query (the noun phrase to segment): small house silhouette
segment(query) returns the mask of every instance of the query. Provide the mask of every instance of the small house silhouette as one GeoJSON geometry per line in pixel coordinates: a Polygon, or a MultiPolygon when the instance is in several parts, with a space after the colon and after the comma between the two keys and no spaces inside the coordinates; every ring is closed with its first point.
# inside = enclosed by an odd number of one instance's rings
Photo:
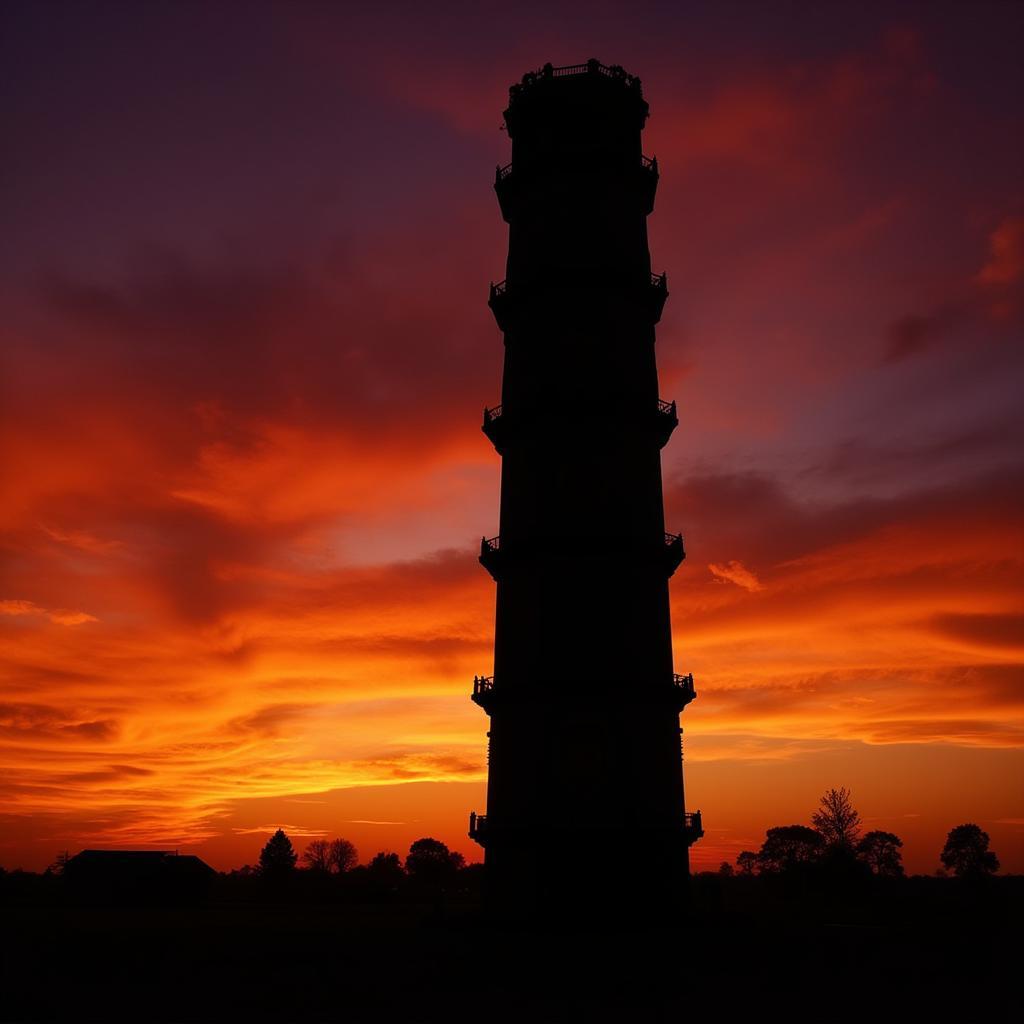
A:
{"type": "Polygon", "coordinates": [[[217,872],[195,855],[179,855],[176,851],[126,850],[84,850],[66,862],[64,876],[72,893],[85,902],[122,904],[164,902],[196,902],[204,897],[217,872]]]}

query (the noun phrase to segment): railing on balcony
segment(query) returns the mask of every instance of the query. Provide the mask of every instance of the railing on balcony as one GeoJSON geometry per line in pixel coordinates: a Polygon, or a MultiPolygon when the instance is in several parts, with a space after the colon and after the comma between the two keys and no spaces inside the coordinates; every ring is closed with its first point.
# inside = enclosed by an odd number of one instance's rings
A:
{"type": "Polygon", "coordinates": [[[513,164],[510,163],[504,166],[498,165],[496,169],[494,187],[503,219],[510,224],[514,210],[514,192],[518,191],[514,186],[517,180],[512,177],[513,164]]]}
{"type": "Polygon", "coordinates": [[[641,83],[638,77],[629,74],[619,65],[604,65],[596,59],[591,59],[585,63],[556,67],[548,63],[537,71],[524,73],[520,84],[514,85],[509,89],[512,100],[526,89],[544,80],[590,74],[598,75],[623,82],[627,86],[640,90],[641,83]]]}
{"type": "Polygon", "coordinates": [[[659,275],[651,272],[650,283],[651,291],[649,301],[649,307],[651,320],[655,325],[659,322],[668,296],[667,281],[667,272],[659,275]]]}
{"type": "Polygon", "coordinates": [[[502,405],[491,408],[484,408],[482,430],[492,443],[499,454],[503,454],[506,437],[506,424],[502,416],[502,405]]]}
{"type": "Polygon", "coordinates": [[[664,537],[664,551],[665,565],[668,576],[672,575],[685,558],[685,550],[682,535],[665,532],[664,537]]]}
{"type": "MultiPolygon", "coordinates": [[[[651,157],[641,154],[641,168],[652,173],[653,176],[658,176],[659,170],[657,157],[651,157]]],[[[503,166],[501,165],[496,165],[495,181],[496,185],[503,181],[511,175],[513,170],[513,165],[511,162],[503,166]]]]}
{"type": "Polygon", "coordinates": [[[471,700],[479,706],[489,713],[489,705],[494,692],[494,680],[493,676],[474,676],[471,700]]]}
{"type": "Polygon", "coordinates": [[[481,845],[484,845],[486,837],[486,815],[480,815],[475,812],[471,812],[469,818],[469,837],[481,845]]]}
{"type": "Polygon", "coordinates": [[[682,674],[675,673],[673,676],[673,684],[678,688],[695,694],[694,685],[694,681],[692,673],[682,674]]]}
{"type": "MultiPolygon", "coordinates": [[[[508,440],[508,433],[503,411],[503,405],[492,407],[485,407],[483,411],[482,430],[491,441],[501,455],[508,440]]],[[[665,401],[657,398],[656,426],[660,446],[664,447],[678,424],[677,406],[675,401],[665,401]]]]}
{"type": "Polygon", "coordinates": [[[659,178],[658,162],[656,157],[649,158],[641,155],[641,164],[640,186],[644,216],[650,215],[653,211],[659,178]]]}
{"type": "MultiPolygon", "coordinates": [[[[658,158],[641,155],[640,166],[641,175],[640,182],[643,198],[644,211],[647,216],[652,212],[659,178],[658,158]]],[[[503,217],[507,222],[511,222],[514,198],[511,182],[513,174],[513,163],[503,165],[496,165],[494,185],[503,217]]]]}
{"type": "Polygon", "coordinates": [[[677,705],[680,711],[693,700],[697,697],[692,673],[688,673],[684,675],[678,674],[673,674],[673,685],[678,704],[677,705]]]}
{"type": "MultiPolygon", "coordinates": [[[[515,305],[511,300],[507,280],[490,283],[488,303],[500,328],[504,331],[508,331],[515,305]]],[[[646,302],[651,322],[656,324],[660,319],[668,295],[667,282],[667,273],[657,274],[651,272],[648,286],[650,291],[640,297],[646,302]]],[[[575,275],[565,277],[565,283],[571,287],[580,279],[575,275]]],[[[591,283],[595,286],[603,283],[600,278],[592,278],[591,283]]],[[[517,289],[516,296],[517,303],[523,296],[522,291],[517,289]]]]}
{"type": "Polygon", "coordinates": [[[479,561],[497,582],[500,565],[500,537],[496,536],[491,538],[482,537],[480,550],[479,561]]]}
{"type": "Polygon", "coordinates": [[[678,424],[676,401],[667,402],[658,398],[657,403],[657,418],[656,422],[659,447],[664,447],[667,443],[678,424]]]}
{"type": "Polygon", "coordinates": [[[701,811],[697,811],[684,813],[683,827],[687,842],[691,844],[701,838],[704,834],[701,811]]]}
{"type": "Polygon", "coordinates": [[[510,305],[507,282],[503,280],[497,283],[490,282],[488,303],[501,331],[507,331],[509,326],[510,305]]]}

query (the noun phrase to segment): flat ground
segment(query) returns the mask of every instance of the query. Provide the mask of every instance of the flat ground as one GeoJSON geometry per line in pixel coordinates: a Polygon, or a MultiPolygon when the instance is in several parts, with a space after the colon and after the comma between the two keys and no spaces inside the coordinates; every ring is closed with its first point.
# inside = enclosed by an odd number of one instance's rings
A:
{"type": "Polygon", "coordinates": [[[796,1020],[983,1020],[1021,1006],[1021,886],[1016,884],[981,894],[880,893],[866,900],[831,903],[820,895],[768,899],[730,883],[704,886],[691,916],[667,928],[553,927],[517,929],[484,925],[474,905],[453,906],[441,913],[421,905],[278,905],[240,902],[176,908],[1,907],[0,1020],[248,1021],[552,1021],[594,1019],[678,1021],[698,1012],[703,1020],[769,1019],[796,1020]]]}

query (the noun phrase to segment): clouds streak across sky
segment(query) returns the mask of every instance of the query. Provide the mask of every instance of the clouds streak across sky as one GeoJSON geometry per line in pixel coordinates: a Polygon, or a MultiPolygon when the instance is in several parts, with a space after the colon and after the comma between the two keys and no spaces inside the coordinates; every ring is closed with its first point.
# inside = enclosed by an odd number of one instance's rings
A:
{"type": "Polygon", "coordinates": [[[677,670],[695,672],[700,699],[686,712],[689,800],[713,825],[694,860],[709,865],[757,841],[764,826],[805,819],[827,785],[850,785],[864,816],[907,837],[910,866],[931,870],[946,830],[961,820],[982,820],[1007,868],[1024,870],[1019,783],[1022,707],[1020,408],[1024,211],[1019,93],[1020,13],[1010,5],[849,7],[721,5],[685,16],[673,7],[507,8],[449,6],[437,19],[412,6],[370,15],[317,4],[255,5],[243,21],[233,5],[24,5],[5,15],[6,243],[0,262],[5,318],[0,381],[3,575],[0,593],[0,863],[40,867],[66,846],[194,843],[221,867],[253,858],[263,829],[284,821],[305,835],[348,834],[368,853],[434,832],[470,854],[463,814],[481,805],[486,722],[466,696],[472,675],[490,672],[494,587],[474,562],[474,538],[495,532],[499,462],[478,430],[480,407],[497,401],[502,347],[485,304],[487,280],[503,277],[505,234],[490,188],[491,168],[509,157],[499,126],[508,84],[532,66],[598,57],[642,75],[652,111],[644,142],[663,172],[651,232],[654,265],[668,270],[672,294],[658,337],[663,396],[679,401],[681,426],[665,454],[667,521],[685,533],[689,558],[672,582],[677,670]]]}

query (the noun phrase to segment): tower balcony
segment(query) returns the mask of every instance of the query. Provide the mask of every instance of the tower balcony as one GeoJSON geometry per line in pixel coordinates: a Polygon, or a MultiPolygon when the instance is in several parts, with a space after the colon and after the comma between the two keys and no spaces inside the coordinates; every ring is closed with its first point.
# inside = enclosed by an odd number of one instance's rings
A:
{"type": "Polygon", "coordinates": [[[489,714],[494,692],[494,680],[493,676],[475,676],[473,683],[473,691],[470,699],[489,714]]]}
{"type": "Polygon", "coordinates": [[[520,120],[529,117],[529,112],[547,98],[553,99],[561,92],[567,90],[568,94],[579,94],[579,90],[598,90],[610,98],[618,95],[619,103],[630,109],[636,120],[636,128],[641,130],[648,115],[648,105],[643,99],[640,78],[628,73],[619,65],[605,65],[593,58],[584,63],[557,67],[548,63],[538,70],[524,74],[520,82],[509,88],[509,106],[504,112],[506,130],[510,138],[514,138],[519,128],[520,120]]]}
{"type": "Polygon", "coordinates": [[[643,209],[645,215],[650,215],[653,211],[659,175],[657,157],[650,158],[641,155],[640,185],[643,209]]]}
{"type": "Polygon", "coordinates": [[[667,273],[663,271],[660,275],[652,273],[650,277],[650,283],[648,295],[648,308],[652,323],[656,324],[660,321],[665,303],[669,294],[667,288],[667,273]]]}
{"type": "Polygon", "coordinates": [[[506,434],[507,423],[502,414],[502,405],[484,409],[482,430],[491,442],[498,453],[502,454],[507,439],[506,434]]]}
{"type": "MultiPolygon", "coordinates": [[[[658,553],[661,560],[661,565],[667,576],[671,577],[685,558],[685,553],[682,535],[665,532],[663,542],[658,553]]],[[[495,580],[499,580],[502,572],[503,558],[500,535],[491,538],[481,537],[479,561],[495,580]]],[[[563,547],[556,542],[543,549],[556,554],[563,547]]],[[[635,549],[639,555],[643,549],[635,549]]]]}
{"type": "Polygon", "coordinates": [[[668,402],[659,399],[657,403],[656,426],[659,447],[664,448],[678,424],[676,401],[668,402]]]}
{"type": "Polygon", "coordinates": [[[501,563],[500,546],[500,537],[496,536],[491,538],[482,538],[479,558],[480,562],[497,582],[501,563]]]}
{"type": "MultiPolygon", "coordinates": [[[[499,454],[503,454],[509,441],[508,422],[504,415],[502,405],[484,409],[481,428],[499,454]]],[[[655,414],[653,420],[654,428],[659,447],[664,447],[679,423],[675,401],[669,402],[658,399],[655,414]]]]}
{"type": "Polygon", "coordinates": [[[683,820],[683,832],[684,840],[688,847],[704,836],[701,811],[697,811],[684,813],[683,820]]]}
{"type": "Polygon", "coordinates": [[[486,825],[487,820],[485,815],[480,815],[475,812],[471,812],[469,818],[469,829],[468,834],[470,838],[482,846],[486,845],[487,830],[486,825]]]}
{"type": "MultiPolygon", "coordinates": [[[[517,289],[513,296],[510,291],[506,280],[490,284],[488,302],[500,330],[506,333],[510,331],[516,316],[515,303],[530,302],[530,296],[522,294],[522,289],[517,289]]],[[[659,322],[669,293],[667,287],[667,273],[651,274],[648,283],[635,290],[633,294],[638,294],[644,314],[653,326],[659,322]]],[[[606,282],[599,276],[581,277],[578,283],[595,292],[603,292],[608,289],[606,282]]],[[[577,282],[564,277],[556,286],[561,289],[571,288],[577,282]]]]}
{"type": "Polygon", "coordinates": [[[494,188],[496,193],[503,218],[507,223],[511,223],[511,213],[515,191],[518,185],[518,180],[512,177],[512,163],[503,166],[497,165],[496,170],[494,188]]]}
{"type": "Polygon", "coordinates": [[[692,672],[684,675],[676,674],[673,675],[673,686],[676,698],[677,706],[680,711],[696,698],[696,694],[692,672]]]}
{"type": "Polygon", "coordinates": [[[671,577],[685,558],[685,553],[682,535],[665,532],[664,537],[664,543],[662,555],[667,576],[671,577]]]}
{"type": "Polygon", "coordinates": [[[587,75],[611,80],[640,93],[642,84],[638,76],[629,75],[620,65],[605,65],[593,58],[584,63],[562,66],[554,66],[547,62],[539,71],[525,73],[520,82],[511,86],[509,90],[510,99],[513,101],[526,95],[550,80],[587,75]]]}
{"type": "MultiPolygon", "coordinates": [[[[513,173],[513,164],[496,166],[494,187],[503,219],[511,224],[518,200],[522,194],[524,186],[529,188],[529,182],[544,176],[533,173],[513,173]]],[[[653,211],[659,176],[657,158],[641,155],[640,164],[627,167],[625,176],[630,190],[636,189],[644,216],[650,215],[653,211]]],[[[580,172],[570,165],[563,170],[561,166],[550,167],[560,178],[563,173],[568,175],[567,183],[574,183],[580,172]]],[[[586,168],[581,173],[588,173],[586,168]]]]}
{"type": "Polygon", "coordinates": [[[491,309],[499,328],[506,333],[510,328],[512,308],[506,280],[496,284],[492,282],[490,286],[488,304],[491,309]]]}

